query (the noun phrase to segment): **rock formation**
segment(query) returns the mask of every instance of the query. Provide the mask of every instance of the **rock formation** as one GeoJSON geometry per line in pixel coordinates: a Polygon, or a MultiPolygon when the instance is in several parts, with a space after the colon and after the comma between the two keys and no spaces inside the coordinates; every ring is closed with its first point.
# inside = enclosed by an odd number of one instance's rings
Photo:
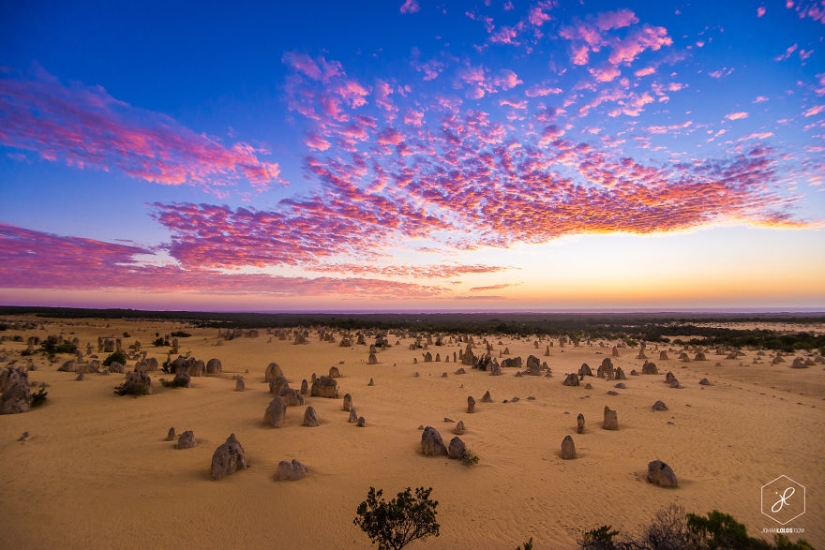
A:
{"type": "Polygon", "coordinates": [[[28,373],[24,367],[16,367],[8,366],[0,371],[0,393],[0,414],[14,414],[26,412],[30,409],[30,383],[28,379],[28,373]]]}
{"type": "Polygon", "coordinates": [[[569,434],[563,440],[561,446],[561,458],[567,460],[578,458],[577,457],[575,446],[573,439],[569,434]]]}
{"type": "Polygon", "coordinates": [[[617,413],[615,410],[611,410],[607,405],[604,409],[604,414],[603,429],[608,430],[618,430],[618,426],[617,413]]]}
{"type": "Polygon", "coordinates": [[[274,428],[278,428],[282,427],[284,423],[287,406],[284,400],[281,396],[276,396],[270,403],[264,415],[264,421],[274,428]]]}
{"type": "Polygon", "coordinates": [[[649,361],[645,361],[642,368],[642,374],[649,375],[654,375],[658,374],[658,370],[655,363],[649,361]]]}
{"type": "Polygon", "coordinates": [[[485,392],[485,393],[481,400],[481,402],[486,403],[490,403],[493,401],[490,394],[489,390],[485,392]]]}
{"type": "Polygon", "coordinates": [[[229,475],[238,470],[246,469],[248,466],[243,448],[233,433],[229,437],[226,442],[217,448],[212,457],[211,474],[212,479],[217,480],[229,475]]]}
{"type": "Polygon", "coordinates": [[[303,426],[314,427],[320,426],[315,409],[311,406],[308,406],[305,411],[305,412],[302,424],[303,426]]]}
{"type": "Polygon", "coordinates": [[[302,479],[307,472],[307,468],[297,460],[293,459],[292,461],[280,461],[273,478],[277,481],[294,481],[302,479]]]}
{"type": "Polygon", "coordinates": [[[222,372],[222,364],[220,360],[216,358],[211,358],[206,364],[206,374],[216,374],[222,372]]]}
{"type": "Polygon", "coordinates": [[[430,426],[426,426],[422,434],[421,443],[422,453],[426,456],[440,456],[447,455],[447,450],[439,433],[436,429],[430,426]]]}
{"type": "Polygon", "coordinates": [[[579,413],[577,417],[577,433],[581,434],[584,433],[585,429],[585,418],[583,414],[579,413]]]}
{"type": "Polygon", "coordinates": [[[568,386],[579,386],[579,378],[577,374],[575,373],[569,373],[563,382],[563,385],[568,386]]]}
{"type": "Polygon", "coordinates": [[[185,449],[192,448],[196,446],[196,442],[193,430],[188,430],[181,433],[176,444],[176,449],[185,449]]]}
{"type": "Polygon", "coordinates": [[[668,488],[675,488],[678,486],[678,482],[674,472],[670,466],[659,460],[654,460],[648,464],[647,481],[653,484],[668,488]]]}
{"type": "Polygon", "coordinates": [[[270,382],[274,379],[278,377],[284,377],[284,373],[278,364],[272,361],[266,368],[265,373],[265,382],[270,382]]]}
{"type": "Polygon", "coordinates": [[[466,445],[457,435],[451,439],[447,449],[447,454],[450,459],[463,459],[466,453],[466,445]]]}
{"type": "Polygon", "coordinates": [[[283,399],[286,406],[300,406],[304,405],[304,401],[303,397],[297,390],[291,389],[287,387],[282,389],[279,395],[283,399]]]}
{"type": "Polygon", "coordinates": [[[657,400],[652,407],[653,412],[654,411],[667,411],[668,409],[664,402],[660,400],[657,400]]]}

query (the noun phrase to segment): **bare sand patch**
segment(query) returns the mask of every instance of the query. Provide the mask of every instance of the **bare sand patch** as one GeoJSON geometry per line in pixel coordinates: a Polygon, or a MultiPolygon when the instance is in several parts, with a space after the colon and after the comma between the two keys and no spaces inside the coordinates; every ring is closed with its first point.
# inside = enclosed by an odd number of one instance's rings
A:
{"type": "MultiPolygon", "coordinates": [[[[369,540],[351,521],[371,485],[391,496],[407,487],[432,486],[442,535],[425,543],[428,548],[513,548],[533,536],[537,548],[572,548],[583,530],[606,524],[627,532],[649,521],[658,509],[675,501],[691,512],[725,511],[747,526],[752,536],[778,525],[760,513],[760,486],[783,474],[808,487],[807,512],[793,525],[806,528],[803,536],[816,547],[825,546],[825,461],[825,365],[791,370],[790,363],[753,365],[754,351],[732,361],[708,351],[708,361],[680,362],[678,349],[649,345],[646,353],[657,364],[659,375],[628,376],[623,390],[614,388],[616,382],[587,376],[578,387],[563,386],[564,377],[587,363],[594,369],[613,347],[573,346],[535,347],[532,339],[492,337],[494,358],[507,346],[511,356],[536,355],[550,366],[555,376],[515,376],[516,369],[504,368],[500,377],[465,367],[467,375],[456,375],[452,356],[467,344],[455,342],[427,349],[443,361],[423,363],[421,350],[409,350],[410,338],[389,337],[391,347],[376,351],[377,364],[369,364],[369,346],[341,347],[310,334],[306,345],[260,333],[257,337],[219,341],[216,329],[184,329],[193,336],[180,339],[180,350],[204,361],[220,359],[223,372],[191,379],[192,388],[164,388],[158,379],[173,377],[153,371],[154,395],[136,398],[113,395],[124,374],[87,374],[83,382],[37,355],[31,380],[50,384],[47,405],[23,414],[0,416],[0,458],[7,474],[0,476],[0,507],[4,546],[22,548],[269,547],[276,541],[295,548],[370,547],[369,540]],[[264,380],[266,366],[277,361],[292,388],[338,368],[339,399],[305,396],[305,406],[289,407],[281,429],[265,424],[264,413],[273,396],[264,380]],[[422,456],[419,425],[436,427],[447,443],[458,420],[466,425],[461,438],[480,462],[471,468],[448,458],[422,456]],[[210,480],[211,453],[233,432],[244,447],[251,467],[219,481],[210,480]],[[680,480],[678,489],[662,489],[646,482],[647,464],[658,458],[671,466],[680,480]],[[296,459],[309,469],[303,480],[279,484],[272,479],[281,461],[296,459]],[[169,428],[195,431],[197,447],[180,451],[165,439],[169,428]],[[347,392],[367,427],[357,429],[342,406],[347,392]],[[619,430],[601,430],[604,405],[617,411],[619,430]],[[559,446],[567,434],[575,439],[576,460],[562,460],[559,446]],[[315,408],[320,426],[309,428],[302,425],[307,404],[315,408]],[[674,372],[683,388],[674,390],[663,382],[668,371],[674,372]],[[234,375],[244,375],[245,391],[235,391],[234,375]],[[577,434],[577,414],[586,417],[585,433],[577,434]],[[651,411],[657,399],[666,402],[668,411],[651,411]],[[658,360],[660,348],[670,350],[668,360],[658,360]],[[475,397],[474,413],[467,413],[469,395],[475,397]],[[493,402],[480,399],[489,390],[493,402]],[[25,430],[31,437],[17,441],[25,430]],[[705,377],[713,386],[698,384],[705,377]]],[[[167,321],[48,321],[44,330],[19,332],[24,335],[65,334],[95,346],[99,335],[120,336],[125,346],[139,339],[149,356],[165,362],[167,349],[150,346],[156,335],[182,328],[167,321]]],[[[643,370],[635,349],[611,360],[626,373],[643,370]]],[[[3,342],[0,355],[18,359],[26,343],[3,342]]]]}

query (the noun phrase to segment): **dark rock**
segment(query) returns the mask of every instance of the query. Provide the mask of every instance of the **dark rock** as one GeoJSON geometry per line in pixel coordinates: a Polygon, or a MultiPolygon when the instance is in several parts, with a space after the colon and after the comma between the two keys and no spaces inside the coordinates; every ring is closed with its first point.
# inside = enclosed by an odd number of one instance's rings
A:
{"type": "Polygon", "coordinates": [[[245,382],[243,377],[239,375],[236,379],[236,383],[235,387],[236,391],[244,391],[245,389],[245,382]]]}
{"type": "Polygon", "coordinates": [[[315,409],[311,406],[308,406],[305,411],[305,412],[302,424],[303,426],[314,427],[320,426],[315,409]]]}
{"type": "Polygon", "coordinates": [[[481,402],[485,403],[489,403],[493,402],[489,390],[485,392],[485,393],[481,400],[481,402]]]}
{"type": "Polygon", "coordinates": [[[675,488],[678,486],[678,482],[674,472],[670,466],[659,460],[654,460],[648,464],[648,469],[647,478],[648,482],[667,488],[675,488]]]}
{"type": "Polygon", "coordinates": [[[174,441],[176,438],[176,434],[175,429],[174,427],[170,427],[167,434],[166,441],[174,441]]]}
{"type": "Polygon", "coordinates": [[[439,433],[436,429],[430,426],[426,426],[422,434],[421,443],[422,453],[426,456],[438,456],[447,455],[447,450],[439,433]]]}
{"type": "Polygon", "coordinates": [[[220,360],[216,358],[211,358],[206,364],[206,374],[216,374],[222,372],[222,364],[220,360]]]}
{"type": "Polygon", "coordinates": [[[304,406],[304,401],[303,396],[296,390],[288,388],[283,388],[281,391],[280,396],[284,401],[287,406],[304,406]]]}
{"type": "Polygon", "coordinates": [[[464,421],[459,421],[454,428],[454,433],[458,435],[462,435],[463,434],[465,430],[465,426],[463,422],[464,421]]]}
{"type": "Polygon", "coordinates": [[[282,427],[284,423],[287,406],[284,400],[281,396],[276,396],[270,403],[264,415],[264,421],[274,428],[278,428],[282,427]]]}
{"type": "Polygon", "coordinates": [[[266,368],[265,373],[265,382],[270,382],[276,378],[280,377],[284,377],[284,373],[278,364],[272,361],[266,368]]]}
{"type": "Polygon", "coordinates": [[[454,436],[451,440],[448,447],[447,452],[448,457],[452,459],[463,459],[466,453],[466,445],[458,436],[454,436]]]}
{"type": "Polygon", "coordinates": [[[618,430],[618,426],[617,413],[615,410],[611,410],[607,405],[604,409],[604,414],[603,429],[608,430],[618,430]]]}
{"type": "Polygon", "coordinates": [[[473,397],[472,396],[468,396],[467,401],[467,412],[470,413],[474,413],[475,407],[475,401],[473,397]]]}
{"type": "Polygon", "coordinates": [[[664,402],[660,400],[657,400],[652,407],[653,412],[654,411],[667,411],[668,409],[664,402]]]}
{"type": "Polygon", "coordinates": [[[579,386],[579,378],[578,374],[574,373],[569,373],[563,382],[563,385],[568,386],[579,386]]]}
{"type": "Polygon", "coordinates": [[[218,447],[212,457],[211,476],[214,480],[218,480],[235,472],[235,471],[248,468],[244,450],[233,433],[229,437],[226,442],[218,447]]]}
{"type": "Polygon", "coordinates": [[[273,478],[277,481],[294,481],[302,479],[307,472],[307,468],[297,460],[293,459],[292,461],[280,461],[273,478]]]}
{"type": "Polygon", "coordinates": [[[577,417],[577,433],[582,434],[580,433],[584,433],[585,429],[585,418],[583,414],[579,413],[577,417]]]}
{"type": "Polygon", "coordinates": [[[338,398],[338,393],[337,382],[332,378],[322,376],[314,381],[313,382],[311,388],[311,396],[315,397],[338,398]]]}
{"type": "Polygon", "coordinates": [[[187,430],[180,434],[176,446],[177,449],[184,449],[193,448],[196,446],[196,442],[193,430],[187,430]]]}
{"type": "Polygon", "coordinates": [[[577,457],[575,446],[573,439],[569,434],[563,440],[561,446],[561,458],[567,460],[578,458],[577,457]]]}
{"type": "Polygon", "coordinates": [[[356,426],[359,427],[364,427],[366,426],[366,422],[364,417],[362,416],[360,417],[359,417],[356,423],[356,426]]]}
{"type": "Polygon", "coordinates": [[[351,409],[352,405],[352,398],[351,394],[348,393],[344,395],[343,400],[343,409],[344,411],[348,411],[351,409]]]}

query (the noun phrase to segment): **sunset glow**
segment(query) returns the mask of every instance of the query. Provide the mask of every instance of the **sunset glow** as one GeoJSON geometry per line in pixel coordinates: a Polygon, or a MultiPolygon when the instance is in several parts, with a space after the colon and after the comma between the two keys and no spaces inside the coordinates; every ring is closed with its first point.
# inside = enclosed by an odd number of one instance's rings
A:
{"type": "Polygon", "coordinates": [[[395,2],[315,3],[308,7],[243,5],[167,9],[151,3],[98,10],[7,2],[0,15],[0,304],[216,310],[435,310],[617,308],[823,308],[825,299],[825,1],[700,3],[512,1],[446,2],[399,0],[395,2]]]}

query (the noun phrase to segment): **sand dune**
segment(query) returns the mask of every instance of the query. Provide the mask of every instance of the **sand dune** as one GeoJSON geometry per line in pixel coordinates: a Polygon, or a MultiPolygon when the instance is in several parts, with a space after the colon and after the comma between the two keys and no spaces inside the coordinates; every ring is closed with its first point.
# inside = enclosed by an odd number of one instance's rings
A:
{"type": "MultiPolygon", "coordinates": [[[[514,548],[532,536],[537,548],[572,548],[583,530],[608,523],[620,530],[635,530],[660,508],[674,502],[693,512],[725,511],[747,526],[752,536],[778,525],[760,513],[760,486],[784,474],[807,487],[807,513],[793,523],[815,547],[825,546],[825,461],[825,368],[790,369],[790,363],[753,365],[754,350],[734,361],[708,351],[708,361],[681,363],[676,352],[663,362],[649,345],[648,355],[659,367],[659,375],[629,377],[619,395],[607,395],[617,382],[587,377],[592,389],[562,386],[563,377],[586,361],[594,371],[611,348],[556,346],[544,357],[545,341],[535,350],[532,339],[490,337],[496,358],[506,345],[514,356],[536,355],[553,369],[554,377],[516,377],[512,368],[499,377],[467,368],[467,375],[456,375],[452,356],[465,346],[457,343],[427,349],[452,361],[422,363],[422,350],[409,351],[410,337],[378,353],[378,365],[367,365],[368,346],[342,348],[310,334],[309,345],[295,345],[266,335],[219,342],[216,329],[185,329],[193,336],[181,339],[181,352],[206,361],[215,356],[223,362],[223,374],[193,378],[189,390],[160,387],[161,372],[151,373],[155,394],[138,398],[114,396],[113,389],[125,376],[90,374],[81,382],[37,354],[30,380],[50,384],[48,404],[24,414],[0,416],[0,512],[3,546],[10,548],[287,547],[299,548],[370,547],[369,540],[351,521],[371,485],[391,496],[407,487],[432,486],[442,535],[414,548],[514,548]],[[348,423],[341,399],[305,398],[318,412],[320,427],[301,427],[304,407],[289,407],[284,427],[275,430],[262,422],[270,398],[263,370],[273,360],[281,366],[293,388],[336,365],[341,371],[340,394],[350,393],[359,415],[367,418],[365,429],[348,423]],[[480,460],[476,466],[421,455],[419,425],[434,425],[448,442],[454,425],[444,417],[465,422],[464,442],[480,460]],[[208,477],[212,452],[233,432],[246,450],[251,468],[216,482],[208,477]],[[645,482],[647,463],[658,458],[672,466],[680,481],[678,489],[663,489],[645,482]],[[310,469],[299,482],[275,482],[272,478],[279,461],[296,458],[310,469]],[[178,432],[193,429],[199,446],[180,451],[164,438],[172,425],[178,432]],[[618,410],[619,431],[601,430],[603,406],[618,410]],[[578,460],[560,459],[560,442],[570,433],[575,441],[578,460]],[[663,381],[668,370],[676,375],[684,388],[670,389],[663,381]],[[236,393],[233,373],[245,376],[246,391],[236,393]],[[586,416],[586,434],[576,434],[576,415],[586,416]],[[468,395],[476,399],[476,413],[466,414],[468,395]],[[669,411],[652,412],[651,405],[664,400],[669,411]],[[481,403],[481,396],[490,390],[494,403],[481,403]],[[27,442],[16,441],[25,430],[31,434],[27,442]],[[706,376],[714,385],[698,385],[706,376]]],[[[8,331],[8,335],[60,334],[96,344],[98,336],[130,334],[124,345],[140,340],[151,355],[164,362],[168,348],[150,347],[156,331],[163,334],[182,327],[171,323],[96,320],[92,321],[48,321],[44,330],[8,331]]],[[[612,361],[626,372],[642,369],[637,350],[626,350],[612,361]]],[[[0,343],[5,363],[18,357],[25,343],[0,343]]]]}

